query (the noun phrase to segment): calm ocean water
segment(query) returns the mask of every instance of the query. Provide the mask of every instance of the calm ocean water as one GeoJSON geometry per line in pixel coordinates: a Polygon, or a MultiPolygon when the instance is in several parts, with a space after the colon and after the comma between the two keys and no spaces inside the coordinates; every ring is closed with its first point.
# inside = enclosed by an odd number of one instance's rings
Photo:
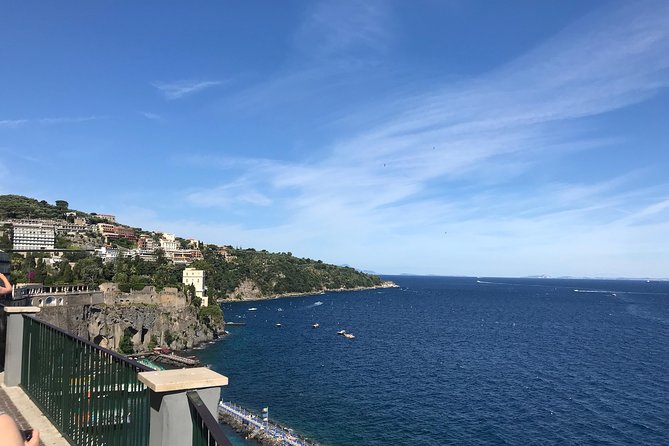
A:
{"type": "Polygon", "coordinates": [[[230,327],[230,336],[196,353],[231,380],[222,397],[258,411],[267,404],[270,417],[325,445],[340,446],[366,445],[523,444],[636,444],[669,445],[669,282],[530,279],[489,279],[391,276],[402,288],[308,296],[267,301],[223,304],[227,321],[246,321],[246,327],[230,327]],[[343,328],[357,337],[350,341],[335,333],[343,328]]]}

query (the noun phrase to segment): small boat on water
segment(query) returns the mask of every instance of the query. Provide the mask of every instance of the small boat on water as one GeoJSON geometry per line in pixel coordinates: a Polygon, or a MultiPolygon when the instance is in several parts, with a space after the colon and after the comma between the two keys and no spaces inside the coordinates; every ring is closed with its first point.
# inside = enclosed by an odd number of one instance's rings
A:
{"type": "Polygon", "coordinates": [[[337,331],[337,334],[340,335],[345,335],[346,333],[346,331],[345,330],[344,330],[337,331]]]}
{"type": "Polygon", "coordinates": [[[279,323],[276,323],[275,325],[276,327],[280,327],[283,325],[279,323]]]}
{"type": "Polygon", "coordinates": [[[248,311],[257,311],[257,308],[255,307],[251,307],[253,308],[249,308],[248,311]]]}
{"type": "Polygon", "coordinates": [[[312,325],[312,328],[316,329],[320,327],[321,326],[317,323],[316,323],[312,325]]]}
{"type": "Polygon", "coordinates": [[[344,333],[343,336],[348,339],[353,339],[356,337],[353,334],[349,333],[344,333]]]}

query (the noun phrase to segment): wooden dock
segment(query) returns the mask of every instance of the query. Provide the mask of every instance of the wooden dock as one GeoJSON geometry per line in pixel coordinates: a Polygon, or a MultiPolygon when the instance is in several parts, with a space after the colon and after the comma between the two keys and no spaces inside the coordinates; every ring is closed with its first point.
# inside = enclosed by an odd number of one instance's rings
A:
{"type": "Polygon", "coordinates": [[[170,354],[156,353],[157,359],[161,359],[166,361],[170,361],[182,364],[189,366],[196,366],[200,365],[200,361],[197,359],[193,359],[180,356],[173,353],[170,354]]]}
{"type": "Polygon", "coordinates": [[[181,366],[195,367],[201,365],[199,359],[194,359],[181,356],[174,353],[169,353],[169,354],[152,351],[153,352],[138,353],[127,356],[133,358],[146,358],[150,360],[155,362],[159,362],[181,366]]]}

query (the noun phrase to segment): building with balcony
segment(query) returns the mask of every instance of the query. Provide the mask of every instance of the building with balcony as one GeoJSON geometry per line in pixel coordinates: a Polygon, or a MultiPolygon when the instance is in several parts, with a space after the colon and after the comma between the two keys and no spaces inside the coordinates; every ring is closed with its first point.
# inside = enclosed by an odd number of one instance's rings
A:
{"type": "Polygon", "coordinates": [[[97,255],[105,261],[110,262],[116,260],[121,254],[120,248],[116,248],[108,247],[104,246],[96,250],[97,255]]]}
{"type": "Polygon", "coordinates": [[[56,224],[56,232],[77,233],[81,233],[90,230],[90,227],[86,224],[81,224],[71,223],[64,221],[56,224]]]}
{"type": "Polygon", "coordinates": [[[46,249],[50,250],[54,249],[55,239],[55,226],[51,224],[18,222],[13,224],[13,239],[12,241],[14,250],[41,250],[46,249]]]}
{"type": "Polygon", "coordinates": [[[112,239],[123,238],[134,241],[138,239],[137,238],[134,229],[115,225],[107,223],[99,223],[95,226],[97,226],[98,231],[105,239],[107,241],[112,239]]]}
{"type": "Polygon", "coordinates": [[[161,246],[152,237],[147,236],[143,235],[138,238],[137,243],[137,248],[143,250],[153,251],[161,246]]]}
{"type": "Polygon", "coordinates": [[[116,219],[114,215],[106,214],[98,214],[94,216],[98,218],[106,221],[109,223],[116,223],[116,219]]]}
{"type": "Polygon", "coordinates": [[[175,251],[179,248],[179,244],[176,240],[162,239],[160,241],[160,246],[166,253],[168,252],[175,251]]]}
{"type": "Polygon", "coordinates": [[[203,257],[201,252],[196,249],[179,249],[168,253],[173,263],[178,264],[190,264],[195,260],[200,259],[203,257]]]}

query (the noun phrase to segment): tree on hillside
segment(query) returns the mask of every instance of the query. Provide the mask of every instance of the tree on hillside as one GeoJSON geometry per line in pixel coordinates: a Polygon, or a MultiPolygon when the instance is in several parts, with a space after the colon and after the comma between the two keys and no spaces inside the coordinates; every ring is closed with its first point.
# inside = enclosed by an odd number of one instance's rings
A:
{"type": "Polygon", "coordinates": [[[119,344],[119,352],[123,354],[130,354],[134,353],[134,348],[131,336],[130,335],[127,330],[126,330],[119,344]]]}
{"type": "Polygon", "coordinates": [[[197,296],[195,287],[193,284],[189,284],[186,288],[186,292],[187,298],[191,305],[197,308],[201,306],[202,302],[201,298],[197,296]]]}
{"type": "Polygon", "coordinates": [[[8,224],[3,226],[1,230],[2,234],[0,236],[0,250],[8,250],[12,248],[12,226],[8,224]]]}
{"type": "Polygon", "coordinates": [[[198,314],[198,319],[206,325],[212,328],[216,328],[222,324],[224,320],[224,316],[221,307],[218,305],[210,305],[205,307],[201,307],[198,314]]]}

